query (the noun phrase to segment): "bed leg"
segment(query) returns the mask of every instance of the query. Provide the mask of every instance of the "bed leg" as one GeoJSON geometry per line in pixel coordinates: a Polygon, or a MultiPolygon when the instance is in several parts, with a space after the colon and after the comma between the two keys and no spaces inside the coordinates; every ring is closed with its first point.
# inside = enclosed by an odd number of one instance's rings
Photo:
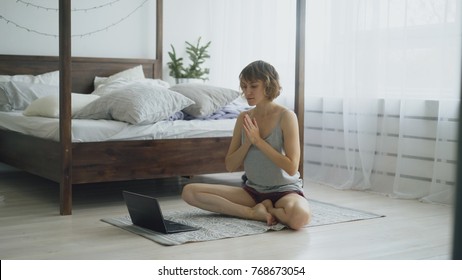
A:
{"type": "Polygon", "coordinates": [[[66,181],[67,180],[62,180],[64,181],[60,183],[60,214],[63,215],[71,215],[72,213],[72,185],[71,183],[66,181]]]}

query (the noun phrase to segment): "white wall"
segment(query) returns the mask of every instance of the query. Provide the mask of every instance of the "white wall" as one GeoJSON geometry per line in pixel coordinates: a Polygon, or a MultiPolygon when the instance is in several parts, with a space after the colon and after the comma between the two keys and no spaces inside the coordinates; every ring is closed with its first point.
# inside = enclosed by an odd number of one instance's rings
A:
{"type": "MultiPolygon", "coordinates": [[[[72,9],[90,9],[86,11],[72,11],[72,55],[78,56],[139,58],[155,58],[155,0],[80,0],[72,2],[72,9]],[[111,2],[113,5],[101,6],[111,2]]],[[[5,54],[50,55],[58,55],[59,51],[58,32],[58,0],[29,0],[25,1],[9,0],[1,0],[0,5],[0,33],[4,39],[0,45],[0,53],[5,54]]],[[[169,49],[170,42],[178,46],[183,45],[185,40],[193,40],[200,35],[204,23],[199,20],[192,20],[190,14],[196,15],[204,11],[197,3],[202,1],[196,0],[194,6],[192,1],[170,0],[164,2],[165,19],[164,26],[165,30],[164,49],[169,49]],[[179,17],[188,20],[187,24],[179,23],[179,17]],[[176,31],[168,32],[169,28],[176,31]]],[[[165,69],[165,75],[168,79],[168,74],[165,69]]]]}
{"type": "MultiPolygon", "coordinates": [[[[133,1],[121,0],[80,0],[72,2],[72,9],[88,9],[84,11],[72,11],[72,18],[72,51],[74,56],[97,56],[108,57],[112,56],[125,57],[143,57],[155,55],[155,36],[148,36],[155,33],[155,15],[155,11],[154,0],[137,0],[133,1]],[[112,5],[103,6],[112,1],[112,5]]],[[[58,11],[58,0],[27,0],[23,1],[11,0],[2,0],[0,4],[0,31],[3,39],[0,48],[0,52],[4,54],[21,54],[58,55],[58,11]]]]}
{"type": "MultiPolygon", "coordinates": [[[[146,58],[155,58],[155,0],[81,0],[72,2],[72,56],[146,58]],[[81,9],[86,11],[77,11],[81,9]]],[[[0,33],[3,38],[0,42],[0,54],[36,55],[58,55],[59,51],[58,28],[58,0],[29,0],[25,1],[9,0],[1,0],[0,5],[0,33]]],[[[200,15],[207,13],[207,0],[169,0],[164,2],[164,79],[171,81],[165,64],[168,60],[168,52],[171,43],[179,50],[183,51],[184,41],[194,41],[200,36],[204,37],[203,41],[210,40],[203,35],[207,32],[206,24],[207,17],[200,15]]]]}

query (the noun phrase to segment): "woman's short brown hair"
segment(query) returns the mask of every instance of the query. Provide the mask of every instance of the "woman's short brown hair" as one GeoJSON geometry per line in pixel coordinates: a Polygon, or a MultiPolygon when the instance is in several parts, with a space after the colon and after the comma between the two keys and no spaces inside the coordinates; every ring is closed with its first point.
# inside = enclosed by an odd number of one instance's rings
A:
{"type": "Polygon", "coordinates": [[[281,88],[279,81],[279,74],[272,65],[263,61],[259,60],[251,63],[244,68],[241,72],[239,76],[240,81],[253,82],[259,80],[263,81],[265,88],[265,93],[266,97],[270,100],[274,100],[280,94],[281,88]]]}

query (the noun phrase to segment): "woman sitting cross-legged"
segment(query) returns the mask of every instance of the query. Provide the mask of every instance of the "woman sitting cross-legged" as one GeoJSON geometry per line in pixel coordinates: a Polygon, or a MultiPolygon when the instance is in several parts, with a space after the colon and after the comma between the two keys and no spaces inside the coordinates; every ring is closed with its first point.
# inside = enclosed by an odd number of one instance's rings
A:
{"type": "Polygon", "coordinates": [[[263,61],[255,61],[244,68],[239,76],[241,90],[249,105],[254,106],[251,110],[241,113],[236,122],[230,146],[225,161],[227,170],[231,172],[237,170],[243,165],[245,173],[247,179],[241,187],[214,184],[194,183],[185,185],[182,194],[182,198],[191,205],[210,211],[247,219],[263,221],[270,225],[281,223],[293,229],[298,230],[309,223],[311,215],[309,204],[303,193],[303,182],[298,171],[300,156],[298,121],[294,112],[272,101],[280,94],[279,75],[273,66],[263,61]]]}

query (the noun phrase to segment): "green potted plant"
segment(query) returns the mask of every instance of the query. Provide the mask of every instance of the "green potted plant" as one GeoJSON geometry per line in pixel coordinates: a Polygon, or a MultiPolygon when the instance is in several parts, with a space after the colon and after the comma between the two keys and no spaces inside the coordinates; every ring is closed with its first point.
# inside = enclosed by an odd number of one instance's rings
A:
{"type": "Polygon", "coordinates": [[[185,41],[187,46],[186,51],[189,57],[190,63],[187,67],[184,65],[184,61],[182,57],[178,57],[175,49],[173,45],[171,45],[172,51],[168,53],[171,61],[167,63],[170,71],[169,75],[176,79],[176,83],[181,83],[185,79],[192,80],[190,79],[202,80],[202,81],[206,80],[209,73],[209,68],[202,67],[208,57],[210,59],[210,55],[208,53],[208,48],[210,47],[211,41],[210,41],[204,45],[201,45],[201,37],[199,37],[195,45],[190,43],[191,42],[185,41]]]}

